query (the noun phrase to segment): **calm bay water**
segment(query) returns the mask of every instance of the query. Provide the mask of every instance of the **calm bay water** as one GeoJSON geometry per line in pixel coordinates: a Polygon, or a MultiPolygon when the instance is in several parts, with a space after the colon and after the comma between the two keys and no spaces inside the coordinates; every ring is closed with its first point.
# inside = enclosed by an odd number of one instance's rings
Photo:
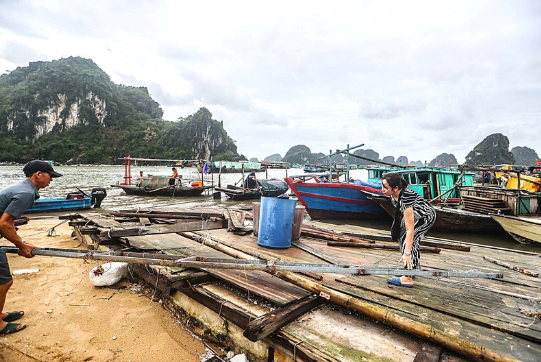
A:
{"type": "MultiPolygon", "coordinates": [[[[61,173],[65,176],[56,179],[46,188],[40,191],[41,197],[63,197],[79,188],[89,194],[94,187],[105,187],[108,195],[102,203],[102,208],[107,209],[119,208],[132,209],[143,207],[174,205],[189,207],[203,206],[207,207],[216,206],[230,206],[238,204],[250,207],[252,200],[240,202],[228,200],[225,196],[218,200],[213,199],[211,193],[198,197],[152,197],[127,195],[119,188],[115,188],[110,186],[123,181],[124,173],[124,166],[98,165],[89,166],[58,166],[54,167],[56,171],[61,173]]],[[[541,252],[541,246],[520,244],[506,234],[489,235],[485,234],[454,234],[429,232],[430,236],[509,248],[537,252],[541,252]]],[[[0,166],[0,189],[24,180],[22,166],[0,166]]],[[[171,167],[165,166],[132,166],[132,176],[136,179],[142,170],[144,174],[161,175],[171,175],[171,167]]],[[[388,230],[390,229],[390,222],[386,221],[377,222],[371,221],[345,221],[348,223],[388,230]]],[[[195,168],[178,168],[179,174],[186,180],[201,180],[201,174],[197,172],[195,168]]],[[[242,177],[240,173],[221,174],[221,187],[239,182],[242,177]]],[[[280,169],[268,169],[268,178],[283,179],[286,175],[286,170],[280,169]]],[[[350,170],[350,178],[367,180],[367,170],[350,170]]],[[[303,170],[295,169],[287,169],[287,176],[303,174],[303,170]]],[[[255,175],[261,179],[266,178],[265,172],[260,172],[255,175]]],[[[205,184],[211,183],[211,175],[205,175],[205,184]]],[[[214,184],[218,185],[218,175],[214,174],[214,184]]]]}

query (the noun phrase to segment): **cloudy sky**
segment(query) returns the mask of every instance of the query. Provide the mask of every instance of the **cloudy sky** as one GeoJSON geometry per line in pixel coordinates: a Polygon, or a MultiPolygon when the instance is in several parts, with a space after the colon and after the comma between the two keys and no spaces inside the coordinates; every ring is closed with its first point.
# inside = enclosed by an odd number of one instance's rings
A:
{"type": "Polygon", "coordinates": [[[118,83],[135,86],[147,86],[153,98],[162,105],[165,120],[174,120],[194,113],[201,107],[207,107],[237,142],[239,152],[259,159],[274,153],[284,155],[292,145],[305,144],[315,153],[363,143],[383,156],[406,156],[411,160],[430,160],[442,152],[453,153],[461,163],[469,151],[489,134],[499,132],[508,136],[511,146],[528,146],[541,154],[541,1],[402,1],[158,1],[0,0],[0,74],[37,60],[47,61],[72,56],[91,58],[118,83]]]}

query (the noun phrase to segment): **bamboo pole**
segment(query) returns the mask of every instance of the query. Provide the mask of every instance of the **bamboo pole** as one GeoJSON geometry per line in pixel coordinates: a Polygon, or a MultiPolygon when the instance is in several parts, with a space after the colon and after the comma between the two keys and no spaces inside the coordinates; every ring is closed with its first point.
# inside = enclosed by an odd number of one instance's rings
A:
{"type": "Polygon", "coordinates": [[[504,262],[498,260],[487,256],[483,256],[483,259],[496,264],[524,274],[534,277],[538,277],[539,275],[540,274],[531,271],[522,267],[517,266],[504,262]]]}

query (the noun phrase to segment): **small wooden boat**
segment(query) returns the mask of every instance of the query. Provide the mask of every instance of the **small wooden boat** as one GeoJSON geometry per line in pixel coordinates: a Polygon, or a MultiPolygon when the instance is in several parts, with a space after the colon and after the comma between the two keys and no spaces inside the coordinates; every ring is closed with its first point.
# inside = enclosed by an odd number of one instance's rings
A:
{"type": "Polygon", "coordinates": [[[215,191],[223,192],[227,197],[233,200],[240,200],[259,199],[262,195],[260,190],[256,188],[257,189],[252,189],[240,187],[233,185],[227,185],[227,188],[215,188],[215,191]]]}
{"type": "Polygon", "coordinates": [[[271,197],[276,197],[285,193],[288,189],[288,185],[283,181],[274,179],[257,180],[258,187],[253,189],[242,187],[238,187],[234,185],[228,185],[227,188],[215,188],[216,191],[222,192],[229,198],[233,200],[241,200],[258,199],[262,196],[271,197]]]}
{"type": "Polygon", "coordinates": [[[502,226],[504,230],[510,234],[514,239],[521,243],[533,243],[531,242],[541,243],[541,217],[537,216],[527,217],[523,217],[503,215],[491,215],[492,218],[502,226]]]}
{"type": "Polygon", "coordinates": [[[102,201],[106,196],[106,192],[104,188],[93,188],[90,196],[80,190],[77,192],[70,193],[64,198],[41,198],[35,201],[33,205],[25,211],[25,213],[48,212],[60,211],[77,210],[90,209],[94,204],[94,207],[100,207],[102,201]]]}
{"type": "Polygon", "coordinates": [[[175,180],[175,184],[169,185],[170,177],[166,176],[146,176],[139,179],[135,185],[127,185],[119,184],[110,186],[122,188],[125,193],[130,195],[149,196],[165,196],[172,197],[195,196],[201,195],[204,190],[211,188],[211,186],[203,186],[201,181],[197,182],[182,184],[182,179],[175,180]]]}

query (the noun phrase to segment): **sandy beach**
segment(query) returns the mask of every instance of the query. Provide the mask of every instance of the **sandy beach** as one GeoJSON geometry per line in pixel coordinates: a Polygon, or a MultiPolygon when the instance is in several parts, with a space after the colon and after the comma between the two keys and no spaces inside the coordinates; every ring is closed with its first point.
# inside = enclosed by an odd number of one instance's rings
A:
{"type": "MultiPolygon", "coordinates": [[[[86,263],[82,260],[39,256],[29,259],[13,254],[8,254],[11,272],[23,269],[40,269],[33,273],[14,275],[14,283],[7,297],[4,311],[24,310],[25,316],[18,321],[27,325],[26,329],[17,333],[0,337],[0,361],[94,361],[201,361],[200,355],[205,354],[205,347],[201,341],[193,337],[161,304],[159,298],[151,298],[155,290],[124,281],[113,287],[93,287],[87,275],[97,262],[86,263]]],[[[31,219],[28,224],[19,227],[19,234],[33,244],[45,247],[74,248],[80,243],[71,237],[72,228],[65,223],[55,228],[56,236],[46,237],[46,230],[61,222],[55,217],[36,219],[31,219]]],[[[0,245],[13,245],[4,239],[0,239],[0,245]]]]}

